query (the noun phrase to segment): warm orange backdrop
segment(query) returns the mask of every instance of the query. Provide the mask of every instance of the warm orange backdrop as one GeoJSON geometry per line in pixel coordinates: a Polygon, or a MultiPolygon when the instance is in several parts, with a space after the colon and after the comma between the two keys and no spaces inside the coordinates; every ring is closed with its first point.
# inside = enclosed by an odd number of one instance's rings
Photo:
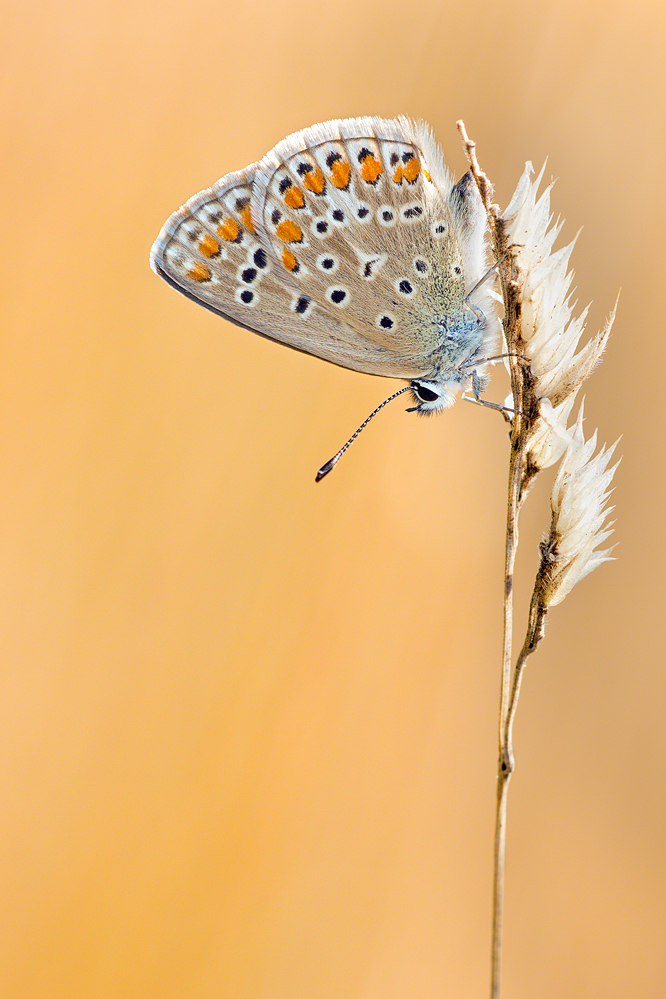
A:
{"type": "MultiPolygon", "coordinates": [[[[552,201],[570,239],[584,226],[574,257],[581,306],[593,299],[590,329],[598,329],[622,286],[620,309],[607,358],[586,389],[588,426],[609,442],[624,434],[616,492],[618,560],[586,579],[550,618],[546,643],[528,668],[516,731],[518,765],[510,802],[505,972],[506,998],[663,996],[666,991],[664,564],[664,44],[666,18],[663,2],[339,3],[36,3],[4,14],[1,112],[3,120],[2,461],[2,854],[0,991],[10,999],[439,999],[487,996],[506,443],[504,424],[493,413],[462,404],[435,420],[417,420],[396,402],[377,419],[329,479],[315,487],[313,473],[396,383],[346,372],[254,337],[193,306],[150,273],[147,252],[166,216],[196,190],[258,158],[287,132],[334,116],[409,113],[430,120],[457,174],[465,168],[454,120],[463,116],[504,205],[528,158],[558,178],[552,201]]],[[[518,617],[521,623],[538,540],[548,521],[546,489],[539,489],[525,512],[518,617]]],[[[489,398],[504,397],[502,373],[494,376],[489,398]]]]}

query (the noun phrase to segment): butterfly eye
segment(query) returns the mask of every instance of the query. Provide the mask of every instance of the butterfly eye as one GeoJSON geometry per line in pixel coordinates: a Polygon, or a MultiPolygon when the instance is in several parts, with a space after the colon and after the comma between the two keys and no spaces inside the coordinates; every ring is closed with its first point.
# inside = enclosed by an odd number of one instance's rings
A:
{"type": "Polygon", "coordinates": [[[412,386],[416,395],[420,401],[433,403],[439,399],[439,394],[431,389],[424,386],[424,385],[414,382],[412,386]]]}
{"type": "Polygon", "coordinates": [[[410,383],[410,388],[417,405],[407,409],[407,413],[417,411],[421,414],[430,414],[435,413],[450,406],[455,398],[455,394],[448,389],[445,383],[439,380],[427,381],[415,380],[410,383]]]}

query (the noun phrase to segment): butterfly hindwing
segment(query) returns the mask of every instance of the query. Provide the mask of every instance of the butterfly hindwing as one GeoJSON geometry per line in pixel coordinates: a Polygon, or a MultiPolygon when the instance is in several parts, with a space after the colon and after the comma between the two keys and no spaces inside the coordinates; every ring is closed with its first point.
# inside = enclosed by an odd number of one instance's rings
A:
{"type": "Polygon", "coordinates": [[[465,278],[458,229],[458,213],[452,213],[448,198],[454,185],[428,127],[402,119],[363,118],[323,123],[286,138],[259,163],[253,189],[252,211],[259,231],[290,272],[294,282],[363,337],[404,358],[428,355],[441,340],[440,318],[460,311],[465,294],[465,278]]]}

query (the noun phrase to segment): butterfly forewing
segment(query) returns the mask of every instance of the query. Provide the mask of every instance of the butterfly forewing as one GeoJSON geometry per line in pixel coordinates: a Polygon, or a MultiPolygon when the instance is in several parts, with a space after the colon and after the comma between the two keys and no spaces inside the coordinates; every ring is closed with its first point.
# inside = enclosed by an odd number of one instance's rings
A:
{"type": "Polygon", "coordinates": [[[351,369],[387,376],[411,378],[428,375],[433,369],[432,353],[442,344],[442,330],[455,329],[465,308],[463,299],[471,287],[464,249],[475,233],[482,240],[483,224],[469,214],[470,198],[450,195],[454,185],[428,127],[405,119],[358,118],[324,123],[285,138],[259,163],[225,177],[190,200],[169,218],[151,252],[152,267],[179,291],[231,321],[277,341],[351,369]]]}
{"type": "Polygon", "coordinates": [[[170,217],[152,248],[151,261],[154,270],[182,293],[233,322],[292,347],[357,370],[384,373],[385,357],[381,347],[363,341],[334,316],[328,316],[301,287],[296,286],[282,260],[276,259],[270,245],[258,237],[250,211],[254,167],[224,177],[210,188],[196,195],[170,217]]]}
{"type": "MultiPolygon", "coordinates": [[[[274,263],[271,255],[257,237],[250,213],[251,196],[254,168],[250,167],[243,171],[229,175],[195,196],[170,217],[155,243],[151,255],[152,266],[182,292],[228,319],[254,329],[253,315],[257,310],[265,323],[270,324],[271,316],[262,314],[265,310],[264,299],[274,297],[281,286],[273,274],[274,263]]],[[[283,293],[281,307],[285,305],[283,293]]]]}

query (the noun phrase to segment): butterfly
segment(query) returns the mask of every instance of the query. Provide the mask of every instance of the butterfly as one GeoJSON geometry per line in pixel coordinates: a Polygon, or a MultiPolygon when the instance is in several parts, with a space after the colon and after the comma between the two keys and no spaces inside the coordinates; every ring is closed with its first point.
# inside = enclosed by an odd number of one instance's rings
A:
{"type": "Polygon", "coordinates": [[[176,290],[231,322],[290,347],[352,370],[411,381],[402,391],[412,390],[416,411],[429,414],[451,405],[458,391],[471,384],[477,399],[488,381],[483,369],[494,339],[492,294],[488,290],[485,244],[486,215],[474,180],[469,171],[455,184],[428,124],[405,118],[360,117],[320,123],[284,138],[261,161],[225,177],[190,199],[169,218],[151,249],[151,268],[176,290]]]}

